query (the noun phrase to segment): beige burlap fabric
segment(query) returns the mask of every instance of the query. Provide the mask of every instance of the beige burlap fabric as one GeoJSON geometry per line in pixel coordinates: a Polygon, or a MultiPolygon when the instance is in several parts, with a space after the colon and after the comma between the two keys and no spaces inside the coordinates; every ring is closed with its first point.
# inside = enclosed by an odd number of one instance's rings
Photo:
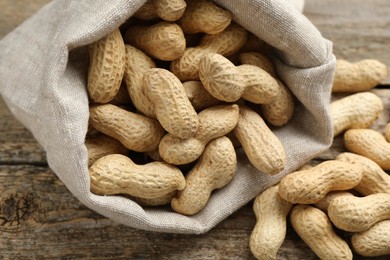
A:
{"type": "Polygon", "coordinates": [[[205,209],[191,217],[176,214],[167,208],[146,209],[129,199],[118,196],[98,196],[91,193],[87,165],[87,152],[84,144],[88,120],[88,101],[86,89],[87,55],[84,46],[100,38],[120,25],[146,1],[142,0],[115,0],[111,1],[97,0],[58,0],[50,3],[23,24],[0,41],[0,88],[2,96],[16,118],[28,128],[47,153],[47,159],[50,167],[81,202],[90,208],[120,223],[137,228],[164,232],[187,233],[202,233],[207,231],[245,204],[266,188],[279,181],[281,177],[328,148],[332,141],[331,124],[328,112],[331,82],[335,67],[335,58],[332,52],[331,42],[325,40],[314,26],[287,0],[219,0],[215,2],[234,13],[234,20],[273,46],[277,49],[276,67],[280,76],[292,91],[299,101],[294,117],[288,125],[275,131],[285,147],[287,155],[287,166],[284,172],[272,177],[260,173],[250,165],[242,151],[238,150],[238,169],[234,180],[225,188],[214,193],[205,209]]]}

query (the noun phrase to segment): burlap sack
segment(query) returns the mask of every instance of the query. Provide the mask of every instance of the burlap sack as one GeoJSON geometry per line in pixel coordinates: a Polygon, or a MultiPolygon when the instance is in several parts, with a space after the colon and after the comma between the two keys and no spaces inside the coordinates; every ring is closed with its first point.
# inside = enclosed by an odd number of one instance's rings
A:
{"type": "Polygon", "coordinates": [[[330,87],[335,65],[331,42],[325,40],[314,26],[287,0],[215,0],[219,5],[231,11],[234,15],[234,20],[273,46],[277,49],[276,69],[280,76],[292,91],[299,101],[294,117],[288,125],[275,131],[284,145],[287,155],[287,167],[283,172],[275,176],[267,176],[259,172],[250,165],[242,151],[238,151],[238,169],[234,180],[225,188],[215,192],[204,210],[190,217],[177,214],[166,208],[143,208],[131,200],[120,196],[98,196],[91,193],[87,165],[87,151],[84,145],[88,120],[88,101],[86,89],[86,79],[88,59],[85,46],[97,40],[120,25],[146,1],[142,0],[115,0],[111,1],[99,0],[57,0],[52,2],[0,41],[0,86],[1,94],[11,111],[31,132],[47,153],[48,164],[73,194],[86,206],[117,222],[136,228],[164,232],[187,233],[202,233],[207,231],[248,202],[267,187],[278,182],[282,177],[329,147],[332,140],[331,122],[328,112],[328,105],[330,98],[330,87]]]}

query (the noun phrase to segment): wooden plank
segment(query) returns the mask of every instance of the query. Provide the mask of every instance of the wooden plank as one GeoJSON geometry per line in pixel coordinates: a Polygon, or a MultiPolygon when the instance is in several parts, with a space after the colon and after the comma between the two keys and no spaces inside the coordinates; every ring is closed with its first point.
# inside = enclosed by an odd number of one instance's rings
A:
{"type": "MultiPolygon", "coordinates": [[[[354,62],[363,59],[377,59],[384,63],[390,68],[390,15],[390,2],[387,0],[372,0],[368,1],[362,0],[325,0],[306,0],[304,13],[313,24],[317,27],[324,37],[332,41],[334,45],[334,53],[337,58],[342,58],[354,62]]],[[[381,84],[390,84],[390,74],[381,84]]]]}

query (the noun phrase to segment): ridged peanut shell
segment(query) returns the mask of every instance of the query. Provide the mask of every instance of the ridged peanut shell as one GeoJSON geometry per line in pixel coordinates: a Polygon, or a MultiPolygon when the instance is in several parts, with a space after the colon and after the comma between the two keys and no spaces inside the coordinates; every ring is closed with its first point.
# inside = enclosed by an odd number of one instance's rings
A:
{"type": "Polygon", "coordinates": [[[155,8],[156,12],[161,19],[172,22],[176,21],[182,17],[185,11],[187,6],[186,1],[182,0],[154,0],[155,8]]]}
{"type": "Polygon", "coordinates": [[[160,155],[166,162],[177,165],[183,165],[194,161],[200,157],[206,146],[211,140],[225,135],[232,131],[236,125],[238,120],[239,110],[237,104],[232,105],[224,105],[214,106],[203,110],[198,114],[199,122],[199,127],[197,132],[192,138],[184,139],[176,137],[172,134],[168,134],[163,137],[159,145],[159,151],[160,155]]]}
{"type": "Polygon", "coordinates": [[[363,92],[361,93],[353,94],[338,100],[334,101],[330,104],[330,112],[333,125],[334,136],[336,136],[344,131],[348,129],[353,129],[368,128],[377,119],[384,109],[382,100],[375,94],[370,92],[363,92]]]}
{"type": "Polygon", "coordinates": [[[324,260],[347,259],[353,260],[353,255],[347,243],[335,233],[332,224],[325,213],[314,207],[307,205],[295,205],[291,211],[290,217],[291,223],[294,229],[302,239],[313,251],[319,258],[324,260]]]}
{"type": "Polygon", "coordinates": [[[207,0],[189,0],[187,8],[180,20],[179,19],[178,23],[181,27],[185,33],[193,34],[201,32],[209,34],[216,34],[221,32],[231,23],[232,17],[230,12],[221,8],[215,4],[211,1],[207,0]]]}
{"type": "Polygon", "coordinates": [[[279,195],[277,184],[265,190],[256,197],[253,204],[253,210],[256,216],[256,224],[251,234],[249,244],[252,254],[258,259],[276,259],[277,253],[285,238],[287,226],[287,216],[292,206],[292,204],[282,199],[279,195]]]}
{"type": "Polygon", "coordinates": [[[126,85],[128,90],[128,94],[137,110],[143,114],[150,117],[155,117],[154,106],[148,98],[143,87],[143,77],[145,73],[150,69],[156,67],[156,65],[154,61],[142,51],[130,45],[125,44],[126,54],[126,65],[124,77],[126,85]]]}
{"type": "Polygon", "coordinates": [[[366,157],[372,160],[378,164],[382,169],[386,170],[390,170],[390,143],[386,141],[385,137],[380,133],[375,130],[371,129],[352,129],[345,132],[344,137],[344,144],[347,149],[352,152],[366,157]]]}
{"type": "Polygon", "coordinates": [[[202,57],[199,63],[199,77],[205,89],[215,98],[222,101],[231,102],[238,101],[236,100],[240,99],[245,89],[245,79],[239,72],[235,65],[222,55],[213,53],[209,53],[202,57]]]}
{"type": "Polygon", "coordinates": [[[221,101],[215,98],[204,88],[202,83],[199,81],[187,81],[183,83],[183,86],[187,96],[195,110],[199,111],[212,106],[218,105],[222,102],[221,101]]]}
{"type": "Polygon", "coordinates": [[[370,228],[377,223],[383,220],[390,219],[390,194],[386,193],[376,193],[364,197],[348,196],[344,196],[336,198],[331,202],[328,208],[328,215],[335,226],[343,230],[351,232],[362,232],[370,228]]]}
{"type": "Polygon", "coordinates": [[[90,114],[90,121],[92,126],[97,130],[120,141],[126,148],[139,152],[144,152],[153,150],[157,148],[160,141],[165,132],[157,120],[125,110],[114,105],[108,104],[91,106],[89,110],[90,114]]]}
{"type": "Polygon", "coordinates": [[[257,52],[244,52],[239,55],[239,59],[242,65],[243,64],[247,64],[260,67],[264,70],[274,78],[278,78],[273,64],[268,57],[264,54],[257,52]]]}
{"type": "Polygon", "coordinates": [[[327,193],[325,197],[319,201],[313,204],[315,206],[324,212],[327,213],[327,210],[332,200],[338,197],[343,196],[353,196],[353,194],[348,191],[332,191],[328,193],[327,193]]]}
{"type": "Polygon", "coordinates": [[[171,203],[172,198],[176,196],[177,192],[176,189],[175,191],[171,192],[159,197],[153,198],[146,198],[132,197],[132,199],[142,206],[152,207],[157,206],[167,205],[171,203]]]}
{"type": "Polygon", "coordinates": [[[358,185],[353,188],[357,191],[361,194],[366,196],[375,193],[390,193],[390,175],[384,171],[379,165],[372,160],[364,156],[352,153],[346,152],[340,154],[336,157],[336,161],[337,160],[343,161],[358,165],[362,169],[363,175],[362,179],[358,185]]]}
{"type": "Polygon", "coordinates": [[[171,200],[171,205],[175,212],[187,215],[192,215],[202,210],[206,205],[211,195],[212,191],[219,189],[227,185],[235,175],[237,166],[237,157],[233,146],[230,140],[226,137],[221,137],[211,141],[206,147],[202,155],[199,160],[190,172],[186,176],[186,187],[181,191],[179,191],[177,196],[171,200]]]}
{"type": "Polygon", "coordinates": [[[134,14],[133,16],[139,19],[144,20],[153,20],[159,18],[159,17],[157,14],[155,6],[155,0],[147,0],[134,14]]]}
{"type": "Polygon", "coordinates": [[[336,68],[334,77],[333,81],[332,92],[358,92],[367,91],[377,86],[380,82],[386,78],[388,74],[388,70],[386,65],[379,61],[374,59],[365,59],[355,63],[351,63],[345,60],[338,59],[336,63],[336,68]]]}
{"type": "Polygon", "coordinates": [[[240,106],[239,120],[235,129],[234,132],[237,138],[240,142],[250,162],[260,171],[267,174],[276,174],[280,172],[285,168],[286,156],[284,148],[281,142],[278,138],[269,128],[259,114],[247,107],[240,106]]]}
{"type": "Polygon", "coordinates": [[[98,160],[90,167],[89,172],[91,180],[91,191],[96,194],[101,195],[105,195],[126,194],[132,196],[149,199],[161,197],[174,191],[184,189],[185,185],[185,180],[183,175],[179,169],[171,165],[161,162],[154,162],[143,165],[137,165],[129,158],[122,155],[114,154],[103,157],[98,160]]]}
{"type": "Polygon", "coordinates": [[[351,242],[353,250],[360,255],[369,257],[390,255],[390,220],[384,220],[379,222],[366,231],[354,234],[351,239],[351,242]]]}
{"type": "Polygon", "coordinates": [[[165,130],[175,136],[186,139],[194,136],[198,128],[199,121],[197,113],[188,99],[183,86],[179,79],[173,74],[167,70],[158,68],[154,68],[149,70],[148,70],[144,76],[144,85],[145,91],[149,99],[153,104],[156,117],[165,130]]]}
{"type": "Polygon", "coordinates": [[[292,172],[281,179],[279,186],[280,197],[292,203],[309,204],[316,203],[325,197],[330,191],[351,189],[357,185],[358,185],[362,177],[362,171],[359,166],[345,162],[333,160],[329,160],[319,164],[312,168],[307,170],[292,172]]]}
{"type": "Polygon", "coordinates": [[[93,43],[89,46],[90,62],[88,74],[88,79],[87,88],[89,96],[94,103],[108,103],[115,97],[120,87],[124,73],[125,67],[125,48],[123,39],[119,29],[116,29],[101,39],[93,43]]]}
{"type": "Polygon", "coordinates": [[[183,31],[181,29],[177,24],[169,22],[164,21],[150,26],[145,26],[141,25],[130,27],[126,32],[124,37],[126,43],[130,44],[143,51],[154,58],[166,61],[170,61],[175,60],[182,56],[184,52],[186,47],[186,43],[183,31]]]}

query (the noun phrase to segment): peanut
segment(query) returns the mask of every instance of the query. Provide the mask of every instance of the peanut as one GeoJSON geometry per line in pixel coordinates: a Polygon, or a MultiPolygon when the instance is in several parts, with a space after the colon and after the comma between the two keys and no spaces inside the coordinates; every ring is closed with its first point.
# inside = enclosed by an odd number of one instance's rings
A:
{"type": "Polygon", "coordinates": [[[89,172],[91,179],[91,191],[96,194],[101,195],[105,195],[126,194],[132,196],[149,199],[161,197],[176,190],[183,190],[186,184],[184,177],[180,170],[175,167],[162,162],[154,162],[143,165],[137,165],[129,158],[125,156],[117,154],[108,155],[99,159],[90,167],[89,172]]]}
{"type": "Polygon", "coordinates": [[[269,188],[257,196],[254,202],[253,207],[257,222],[250,236],[250,249],[253,255],[258,259],[276,259],[277,252],[282,244],[286,234],[286,219],[289,212],[292,207],[292,204],[282,199],[279,195],[278,190],[278,185],[269,188]]]}
{"type": "Polygon", "coordinates": [[[195,166],[186,176],[186,186],[183,191],[179,191],[177,196],[171,200],[171,205],[175,212],[187,215],[194,215],[205,207],[213,190],[221,188],[225,186],[231,181],[235,174],[237,165],[237,160],[234,148],[230,140],[226,137],[221,137],[211,141],[205,148],[204,152],[195,166]]]}
{"type": "Polygon", "coordinates": [[[126,56],[126,66],[124,76],[125,82],[128,90],[128,94],[131,98],[132,102],[138,111],[143,114],[150,117],[155,117],[154,110],[154,106],[148,98],[143,87],[143,77],[146,71],[152,68],[156,67],[155,62],[148,56],[140,50],[130,45],[125,44],[126,56]]]}
{"type": "Polygon", "coordinates": [[[98,159],[104,156],[111,154],[121,154],[125,155],[129,152],[127,148],[122,145],[119,141],[103,134],[97,134],[99,135],[89,136],[85,139],[85,144],[87,148],[88,154],[88,166],[90,166],[98,159]]]}
{"type": "Polygon", "coordinates": [[[333,122],[333,126],[334,136],[336,136],[344,131],[348,129],[367,128],[377,119],[384,109],[382,101],[378,96],[370,92],[363,92],[361,93],[353,94],[333,102],[330,105],[330,110],[331,118],[333,122]]]}
{"type": "Polygon", "coordinates": [[[390,123],[387,123],[385,127],[384,134],[387,141],[388,142],[390,142],[390,123]]]}
{"type": "Polygon", "coordinates": [[[186,2],[183,0],[149,0],[133,15],[137,18],[143,20],[150,20],[160,18],[166,21],[174,22],[181,18],[186,8],[186,2]]]}
{"type": "Polygon", "coordinates": [[[370,257],[375,256],[390,255],[390,220],[384,220],[377,223],[369,229],[363,232],[354,234],[351,239],[352,247],[357,253],[361,255],[370,257]]]}
{"type": "Polygon", "coordinates": [[[353,196],[350,192],[346,191],[332,191],[328,193],[327,194],[324,198],[317,202],[313,204],[315,206],[324,212],[327,213],[327,210],[332,200],[338,197],[343,196],[353,196]]]}
{"type": "Polygon", "coordinates": [[[222,101],[233,102],[241,98],[257,104],[266,104],[271,102],[273,98],[278,95],[279,87],[277,81],[266,72],[257,66],[249,65],[241,65],[237,67],[221,54],[209,53],[202,57],[199,63],[199,76],[202,83],[208,92],[214,97],[222,101]]]}
{"type": "Polygon", "coordinates": [[[182,56],[184,52],[186,47],[186,43],[183,31],[177,24],[169,22],[164,21],[150,26],[137,25],[129,28],[126,32],[124,36],[125,42],[132,45],[148,54],[149,55],[155,58],[166,61],[170,61],[175,60],[182,56]]]}
{"type": "Polygon", "coordinates": [[[216,34],[222,32],[231,23],[232,17],[230,12],[219,7],[211,1],[207,0],[187,0],[188,6],[186,10],[181,18],[178,23],[181,27],[185,33],[192,34],[200,32],[210,34],[216,34]]]}
{"type": "Polygon", "coordinates": [[[126,106],[133,107],[132,101],[131,101],[128,90],[127,89],[126,84],[122,80],[121,86],[118,91],[114,98],[108,103],[119,106],[126,106]]]}
{"type": "Polygon", "coordinates": [[[275,174],[281,172],[285,166],[286,157],[283,145],[275,134],[267,126],[261,116],[249,108],[241,105],[237,127],[233,130],[237,138],[240,142],[250,162],[260,171],[267,174],[275,174]]]}
{"type": "Polygon", "coordinates": [[[220,100],[216,99],[207,92],[200,81],[187,81],[183,83],[183,84],[186,94],[192,105],[196,111],[199,111],[212,106],[218,105],[222,102],[220,100]]]}
{"type": "Polygon", "coordinates": [[[188,139],[182,139],[170,134],[165,135],[162,139],[159,146],[159,151],[161,156],[166,162],[177,165],[186,164],[196,160],[201,155],[205,148],[205,147],[211,140],[225,135],[234,129],[238,120],[239,110],[238,105],[235,104],[231,105],[224,105],[216,106],[205,109],[199,113],[198,117],[199,119],[199,129],[193,137],[188,139]]]}
{"type": "Polygon", "coordinates": [[[101,39],[93,43],[89,46],[90,60],[87,88],[89,96],[93,102],[100,103],[108,103],[115,97],[121,85],[125,67],[125,48],[122,36],[118,28],[101,39]]]}
{"type": "Polygon", "coordinates": [[[174,135],[181,138],[191,138],[197,132],[199,122],[198,115],[188,99],[182,84],[178,78],[168,70],[158,68],[154,68],[148,70],[145,74],[143,80],[146,95],[153,105],[156,117],[165,130],[174,135]]]}
{"type": "Polygon", "coordinates": [[[151,118],[124,110],[114,105],[108,104],[90,106],[90,121],[92,126],[97,130],[120,141],[126,148],[139,152],[144,152],[153,150],[157,148],[159,143],[165,132],[158,122],[151,118]]]}
{"type": "Polygon", "coordinates": [[[175,197],[177,193],[176,189],[175,191],[171,192],[159,197],[153,198],[146,198],[132,197],[132,199],[140,205],[143,206],[151,207],[156,206],[160,206],[170,204],[171,201],[173,197],[175,197]]]}
{"type": "Polygon", "coordinates": [[[334,79],[333,81],[332,92],[358,92],[367,91],[377,86],[380,82],[386,78],[388,73],[386,65],[377,60],[369,59],[362,60],[356,63],[351,63],[345,60],[338,59],[336,63],[336,67],[334,79]]]}
{"type": "Polygon", "coordinates": [[[362,169],[363,173],[363,177],[358,185],[353,188],[357,191],[361,194],[366,196],[375,193],[390,193],[390,175],[383,171],[381,167],[376,163],[370,159],[366,157],[351,153],[347,152],[339,154],[336,158],[336,160],[344,161],[349,163],[358,165],[362,169]]]}
{"type": "Polygon", "coordinates": [[[390,170],[390,145],[382,134],[372,129],[352,129],[345,132],[344,137],[344,144],[347,149],[352,152],[366,157],[372,160],[378,164],[382,169],[386,170],[390,170]]]}
{"type": "Polygon", "coordinates": [[[242,65],[243,64],[247,64],[260,67],[273,77],[277,79],[277,74],[276,72],[273,64],[268,57],[264,54],[257,52],[244,52],[239,55],[239,59],[242,65]]]}
{"type": "Polygon", "coordinates": [[[284,199],[292,203],[309,204],[316,203],[325,197],[328,192],[338,190],[347,190],[352,188],[359,184],[359,183],[362,178],[362,171],[359,166],[344,162],[334,160],[330,160],[319,164],[309,170],[297,171],[289,174],[282,178],[279,185],[280,196],[284,199]]]}
{"type": "Polygon", "coordinates": [[[314,207],[307,205],[297,205],[292,208],[290,216],[291,223],[294,229],[298,234],[320,259],[327,259],[331,260],[338,259],[352,259],[353,257],[352,252],[347,243],[334,232],[332,225],[325,213],[314,207]]]}
{"type": "Polygon", "coordinates": [[[233,54],[243,46],[247,39],[247,31],[239,25],[233,23],[220,33],[213,35],[206,35],[202,37],[200,44],[196,47],[187,48],[184,53],[179,59],[172,61],[170,69],[181,81],[199,80],[199,62],[203,55],[209,52],[216,53],[226,56],[233,54]]]}
{"type": "Polygon", "coordinates": [[[348,196],[341,196],[331,201],[328,208],[328,215],[335,226],[343,230],[351,232],[361,232],[367,230],[378,222],[386,219],[390,219],[390,194],[386,193],[376,193],[364,197],[348,196]]]}

